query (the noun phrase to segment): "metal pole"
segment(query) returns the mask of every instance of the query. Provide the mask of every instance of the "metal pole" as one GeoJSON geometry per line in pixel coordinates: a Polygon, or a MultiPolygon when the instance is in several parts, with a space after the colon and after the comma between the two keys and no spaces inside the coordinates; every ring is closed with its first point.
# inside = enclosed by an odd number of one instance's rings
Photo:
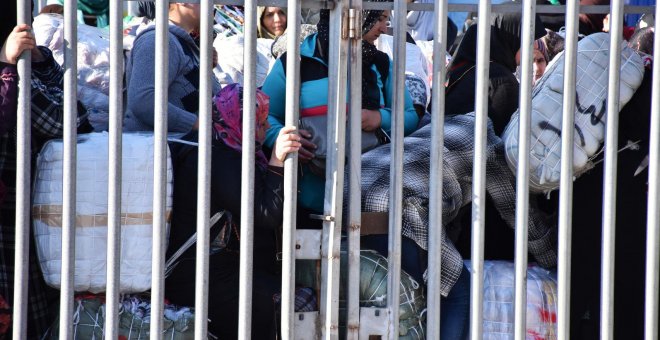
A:
{"type": "Polygon", "coordinates": [[[478,17],[483,19],[478,21],[477,60],[476,77],[475,111],[476,115],[475,126],[475,143],[473,177],[472,212],[472,250],[471,254],[472,264],[470,315],[470,326],[471,340],[481,339],[483,324],[483,279],[485,214],[486,149],[488,102],[489,59],[490,51],[490,27],[491,5],[490,1],[480,1],[479,6],[478,17]]]}
{"type": "MultiPolygon", "coordinates": [[[[444,124],[445,96],[444,91],[432,91],[432,106],[433,110],[431,123],[432,127],[430,167],[429,226],[443,226],[442,210],[435,207],[442,207],[444,138],[444,124]]],[[[441,305],[441,262],[443,238],[443,232],[441,228],[436,227],[428,229],[428,268],[427,291],[427,339],[440,339],[441,331],[440,325],[441,305]]],[[[435,0],[436,15],[434,25],[433,70],[433,84],[444,84],[446,77],[447,22],[448,0],[435,0]]]]}
{"type": "Polygon", "coordinates": [[[241,198],[241,236],[240,279],[239,302],[239,339],[251,339],[253,273],[254,215],[255,143],[254,139],[256,126],[256,76],[257,6],[257,0],[246,0],[245,5],[245,21],[244,32],[245,36],[244,57],[244,85],[243,100],[244,104],[243,127],[242,179],[241,198]]]}
{"type": "Polygon", "coordinates": [[[63,137],[64,141],[63,160],[63,202],[62,225],[62,254],[60,308],[60,325],[59,338],[64,339],[69,339],[73,337],[73,314],[75,255],[76,201],[76,169],[77,91],[77,2],[73,0],[65,0],[64,27],[64,128],[63,137]]]}
{"type": "Polygon", "coordinates": [[[342,1],[330,13],[330,41],[328,55],[328,128],[327,133],[328,139],[328,151],[326,163],[325,196],[324,215],[331,217],[324,220],[323,227],[321,250],[321,307],[320,311],[321,323],[321,337],[327,339],[337,339],[339,326],[338,317],[339,295],[340,257],[340,247],[344,178],[345,150],[346,102],[346,81],[348,40],[342,36],[341,29],[347,19],[343,14],[348,11],[348,1],[342,1]]]}
{"type": "Polygon", "coordinates": [[[405,46],[407,22],[406,24],[407,0],[395,0],[393,16],[394,21],[393,42],[393,58],[394,62],[392,75],[394,87],[392,102],[391,135],[392,139],[390,177],[390,199],[388,261],[388,290],[387,299],[389,314],[390,336],[398,335],[399,323],[400,284],[401,262],[403,181],[402,177],[403,165],[404,109],[405,111],[404,91],[406,91],[404,80],[406,48],[405,46]]]}
{"type": "MultiPolygon", "coordinates": [[[[13,330],[12,329],[13,339],[27,339],[28,272],[29,268],[30,210],[31,139],[31,50],[25,50],[18,60],[17,69],[19,77],[18,89],[17,134],[16,183],[16,232],[14,270],[13,330]]],[[[29,1],[17,0],[17,23],[26,23],[31,24],[31,10],[29,1]]]]}
{"type": "Polygon", "coordinates": [[[605,144],[604,149],[605,154],[604,161],[604,188],[602,220],[603,226],[602,243],[601,302],[601,333],[601,339],[606,340],[614,339],[613,331],[614,327],[614,294],[615,248],[617,177],[618,143],[618,134],[619,124],[621,48],[623,24],[623,0],[613,0],[611,4],[610,22],[609,75],[605,144]]]}
{"type": "Polygon", "coordinates": [[[526,339],[527,287],[528,238],[529,180],[529,167],[532,97],[532,77],[534,76],[532,66],[533,60],[536,0],[524,0],[523,5],[523,28],[521,46],[521,63],[522,69],[520,93],[519,140],[517,176],[516,208],[515,245],[515,303],[514,314],[515,340],[522,340],[526,339]]]}
{"type": "Polygon", "coordinates": [[[110,107],[108,155],[108,234],[107,257],[107,280],[106,301],[105,340],[118,339],[120,270],[121,248],[121,218],[122,168],[122,136],[123,114],[123,79],[124,69],[122,21],[123,17],[123,1],[112,1],[110,5],[110,103],[110,107]]]}
{"type": "MultiPolygon", "coordinates": [[[[660,269],[660,174],[659,169],[660,159],[660,64],[656,61],[653,65],[653,81],[651,115],[649,179],[649,193],[646,254],[645,335],[645,340],[658,340],[659,295],[660,287],[659,273],[660,269]]],[[[654,39],[654,60],[660,60],[660,34],[656,29],[654,39]]],[[[656,7],[656,17],[660,16],[660,7],[656,7]]]]}
{"type": "Polygon", "coordinates": [[[195,286],[195,339],[200,340],[207,338],[208,318],[209,267],[209,247],[210,241],[209,218],[210,214],[211,162],[211,103],[213,84],[211,79],[212,59],[212,40],[213,4],[212,0],[201,1],[200,11],[201,15],[200,26],[200,75],[199,106],[199,125],[198,136],[199,140],[198,159],[197,208],[197,236],[195,286]]]}
{"type": "Polygon", "coordinates": [[[166,220],[165,216],[167,161],[167,139],[168,73],[168,55],[169,31],[168,12],[169,4],[165,1],[156,2],[156,27],[155,31],[156,39],[155,53],[154,108],[154,153],[153,224],[152,269],[151,314],[155,317],[151,317],[150,333],[153,340],[160,339],[163,327],[162,321],[164,298],[164,265],[166,242],[166,220]]]}
{"type": "Polygon", "coordinates": [[[559,340],[568,340],[570,336],[570,293],[572,208],[573,180],[573,161],[574,122],[577,49],[577,27],[579,11],[579,4],[578,0],[567,1],[566,18],[566,34],[564,67],[562,136],[561,159],[566,161],[561,163],[559,220],[558,289],[558,316],[557,320],[559,340]]]}
{"type": "MultiPolygon", "coordinates": [[[[281,322],[281,334],[283,339],[294,339],[294,316],[295,310],[294,306],[295,294],[295,241],[297,206],[297,182],[298,152],[287,155],[284,166],[284,199],[283,206],[282,283],[281,322]]],[[[287,65],[286,89],[287,97],[286,103],[285,126],[297,126],[299,121],[300,75],[299,65],[300,61],[300,46],[297,38],[287,40],[287,65]]],[[[300,0],[288,0],[287,10],[287,29],[289,37],[298,37],[300,33],[300,0]]]]}
{"type": "MultiPolygon", "coordinates": [[[[349,126],[350,139],[349,152],[349,184],[348,243],[348,269],[347,292],[347,339],[358,340],[360,322],[359,317],[360,308],[359,303],[360,264],[361,208],[361,137],[362,59],[362,40],[358,33],[357,36],[350,40],[349,50],[350,60],[350,105],[349,126]]],[[[351,0],[351,7],[354,11],[353,15],[358,17],[353,22],[361,22],[362,0],[351,0]]]]}

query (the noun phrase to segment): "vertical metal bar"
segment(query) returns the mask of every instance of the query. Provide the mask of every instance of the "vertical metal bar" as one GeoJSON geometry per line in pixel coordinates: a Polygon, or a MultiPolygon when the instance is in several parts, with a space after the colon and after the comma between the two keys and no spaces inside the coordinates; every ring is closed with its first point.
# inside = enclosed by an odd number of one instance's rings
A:
{"type": "Polygon", "coordinates": [[[404,94],[406,90],[404,80],[406,48],[405,46],[407,22],[406,24],[407,0],[394,0],[394,6],[393,17],[394,21],[393,42],[393,79],[394,88],[392,102],[391,135],[392,139],[390,175],[390,199],[388,261],[388,291],[387,298],[389,314],[389,334],[393,336],[398,334],[399,324],[400,283],[401,263],[403,182],[402,176],[403,165],[404,110],[405,106],[404,94]]]}
{"type": "Polygon", "coordinates": [[[47,0],[37,0],[37,8],[35,9],[38,14],[46,5],[47,0]]]}
{"type": "MultiPolygon", "coordinates": [[[[645,340],[658,340],[658,327],[660,283],[659,273],[660,269],[660,156],[660,63],[656,61],[653,65],[653,79],[651,115],[649,179],[649,199],[647,223],[646,264],[645,327],[645,340]]],[[[656,29],[654,39],[654,60],[660,60],[660,34],[656,29]]],[[[660,6],[656,6],[656,17],[660,16],[660,6]]]]}
{"type": "MultiPolygon", "coordinates": [[[[283,339],[294,339],[294,325],[295,273],[295,240],[297,205],[297,178],[298,154],[294,153],[287,156],[284,166],[284,200],[283,204],[282,287],[281,318],[281,334],[283,339]]],[[[300,61],[300,46],[297,39],[287,39],[287,64],[286,91],[288,95],[286,101],[285,126],[297,126],[299,121],[300,75],[299,65],[300,61]]],[[[298,37],[300,33],[300,0],[287,0],[287,29],[289,37],[298,37]]]]}
{"type": "Polygon", "coordinates": [[[253,268],[254,218],[255,143],[254,139],[256,126],[256,73],[257,1],[253,0],[245,0],[245,21],[244,32],[245,36],[244,57],[244,71],[243,113],[243,136],[242,171],[241,204],[241,240],[239,307],[239,339],[251,339],[253,268]]]}
{"type": "MultiPolygon", "coordinates": [[[[443,238],[442,228],[428,228],[428,257],[427,302],[427,339],[440,339],[441,331],[440,325],[441,299],[441,262],[443,238]]],[[[432,129],[430,163],[430,186],[429,207],[442,207],[443,179],[444,131],[445,91],[432,91],[432,129]]],[[[433,77],[432,84],[444,84],[446,73],[447,26],[448,0],[435,0],[435,10],[433,58],[433,77]]],[[[429,226],[443,226],[441,209],[429,209],[429,226]]]]}
{"type": "MultiPolygon", "coordinates": [[[[28,289],[30,222],[30,184],[31,162],[31,50],[25,50],[18,60],[17,68],[19,77],[18,89],[17,134],[16,185],[16,232],[14,270],[13,333],[13,339],[27,339],[27,310],[28,300],[27,295],[28,289]]],[[[17,4],[17,23],[24,23],[31,24],[31,10],[29,1],[21,0],[15,0],[17,4]]]]}
{"type": "MultiPolygon", "coordinates": [[[[350,81],[350,104],[349,125],[350,142],[349,149],[349,182],[348,247],[347,317],[347,340],[358,340],[360,323],[359,316],[360,311],[359,302],[360,262],[361,208],[361,151],[361,134],[362,62],[362,38],[357,34],[349,43],[350,63],[349,67],[350,81]]],[[[361,24],[362,0],[351,0],[354,19],[349,17],[350,22],[361,24]]]]}
{"type": "Polygon", "coordinates": [[[64,339],[69,339],[73,337],[73,314],[75,255],[76,201],[76,153],[77,87],[77,2],[73,0],[65,0],[64,27],[64,128],[63,137],[64,141],[63,160],[63,201],[62,226],[62,265],[60,303],[60,331],[59,338],[64,339]]]}
{"type": "Polygon", "coordinates": [[[604,161],[604,188],[602,220],[603,218],[601,289],[601,340],[614,340],[613,334],[614,324],[614,294],[615,250],[616,209],[617,183],[618,135],[619,124],[621,47],[623,24],[623,0],[613,0],[611,4],[610,19],[609,74],[605,144],[604,149],[605,154],[604,161]]]}
{"type": "Polygon", "coordinates": [[[213,88],[211,79],[212,59],[212,40],[213,6],[212,0],[201,1],[200,10],[200,48],[199,128],[198,133],[199,142],[198,157],[197,210],[197,236],[195,286],[195,339],[200,340],[207,338],[208,316],[209,268],[209,252],[210,236],[209,224],[210,208],[211,170],[211,102],[213,88]]]}
{"type": "Polygon", "coordinates": [[[560,193],[559,224],[558,236],[559,240],[558,253],[558,340],[568,340],[570,335],[570,292],[572,221],[573,168],[574,113],[575,109],[575,96],[577,49],[577,27],[579,11],[579,0],[567,1],[566,16],[566,34],[563,90],[564,88],[563,105],[562,135],[561,159],[566,161],[561,163],[560,193]]]}
{"type": "Polygon", "coordinates": [[[341,1],[330,13],[330,41],[328,55],[328,128],[327,132],[328,140],[328,149],[326,164],[325,195],[324,215],[333,217],[323,222],[323,229],[321,249],[321,307],[320,314],[322,327],[321,336],[326,339],[337,339],[339,324],[338,319],[339,293],[340,257],[340,247],[344,177],[345,150],[346,104],[346,81],[348,40],[343,37],[341,32],[348,12],[348,1],[341,1]]]}
{"type": "Polygon", "coordinates": [[[153,217],[152,268],[151,315],[156,316],[151,318],[150,333],[153,340],[160,339],[163,327],[162,318],[164,301],[164,263],[166,243],[166,220],[165,216],[167,163],[167,144],[166,135],[167,131],[168,79],[168,64],[169,22],[163,19],[168,17],[169,2],[160,0],[156,5],[156,26],[155,33],[156,37],[155,54],[154,115],[154,162],[153,217]]]}
{"type": "Polygon", "coordinates": [[[532,64],[535,23],[536,0],[524,0],[523,5],[523,31],[521,45],[521,63],[522,69],[520,93],[519,140],[519,147],[518,154],[519,164],[517,168],[516,217],[515,236],[515,290],[514,327],[516,340],[524,340],[526,336],[527,289],[528,237],[529,182],[529,165],[532,98],[531,99],[533,73],[532,64]]]}
{"type": "Polygon", "coordinates": [[[485,211],[485,197],[487,130],[488,100],[489,61],[490,51],[490,27],[491,1],[482,1],[479,3],[478,18],[484,18],[478,21],[477,55],[475,109],[476,116],[475,125],[475,143],[473,177],[472,212],[472,249],[471,253],[472,267],[470,315],[470,326],[471,340],[482,339],[483,317],[483,282],[485,211]]]}
{"type": "Polygon", "coordinates": [[[122,21],[123,17],[123,1],[112,1],[110,5],[110,95],[110,109],[108,155],[108,234],[107,257],[107,282],[106,299],[105,340],[113,340],[118,338],[120,269],[121,249],[121,224],[122,160],[123,93],[123,78],[124,70],[122,21]]]}

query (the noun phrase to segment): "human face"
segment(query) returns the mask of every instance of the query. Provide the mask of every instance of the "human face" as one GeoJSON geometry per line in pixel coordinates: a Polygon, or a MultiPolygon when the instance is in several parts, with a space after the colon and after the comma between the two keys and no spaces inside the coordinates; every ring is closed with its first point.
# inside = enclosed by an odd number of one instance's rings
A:
{"type": "Polygon", "coordinates": [[[388,10],[384,10],[376,22],[368,32],[363,35],[363,40],[373,45],[375,41],[381,34],[386,33],[389,21],[390,11],[388,10]]]}
{"type": "MultiPolygon", "coordinates": [[[[533,54],[533,62],[534,82],[541,78],[544,73],[547,66],[547,63],[544,57],[542,52],[535,47],[533,54]]],[[[521,57],[521,50],[519,50],[515,56],[517,65],[520,65],[521,57]]]]}
{"type": "Polygon", "coordinates": [[[169,17],[176,25],[180,27],[189,32],[199,31],[201,18],[201,4],[183,3],[174,3],[170,4],[169,17]]]}
{"type": "Polygon", "coordinates": [[[541,78],[545,71],[547,64],[542,52],[537,49],[534,50],[533,60],[534,80],[536,81],[541,78]]]}
{"type": "Polygon", "coordinates": [[[266,7],[262,15],[261,22],[263,27],[270,33],[276,36],[282,35],[286,29],[287,25],[287,19],[285,13],[280,8],[276,7],[266,7]]]}

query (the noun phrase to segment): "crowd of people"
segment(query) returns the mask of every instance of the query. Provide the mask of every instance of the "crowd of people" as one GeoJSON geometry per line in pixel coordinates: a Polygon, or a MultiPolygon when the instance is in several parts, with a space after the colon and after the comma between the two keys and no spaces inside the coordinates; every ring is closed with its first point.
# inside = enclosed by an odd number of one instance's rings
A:
{"type": "MultiPolygon", "coordinates": [[[[408,12],[407,49],[420,56],[423,66],[406,64],[406,87],[403,113],[392,109],[394,59],[380,47],[387,37],[391,10],[365,10],[362,15],[362,132],[378,136],[378,147],[363,154],[363,211],[388,211],[389,162],[389,138],[393,115],[403,116],[406,149],[414,154],[404,173],[404,181],[428,191],[428,169],[418,165],[428,161],[429,153],[408,147],[430,140],[430,123],[438,113],[430,106],[431,91],[444,91],[446,97],[443,217],[442,307],[440,320],[425,320],[441,325],[442,339],[466,339],[468,335],[470,273],[462,261],[470,257],[472,161],[477,59],[477,25],[449,22],[446,83],[431,84],[430,60],[424,55],[424,41],[432,41],[433,17],[421,12],[408,12]]],[[[316,229],[322,222],[309,216],[323,214],[325,178],[324,164],[318,160],[322,142],[303,121],[326,116],[328,106],[329,10],[300,16],[314,18],[303,32],[300,51],[300,126],[285,126],[286,51],[275,52],[256,97],[255,218],[254,275],[252,333],[257,340],[277,337],[277,305],[273,299],[280,291],[279,247],[284,199],[283,164],[288,155],[297,154],[300,164],[298,171],[298,228],[316,229]]],[[[16,25],[16,2],[10,1],[0,23],[0,75],[0,308],[11,308],[14,286],[17,84],[17,60],[23,51],[32,51],[31,118],[33,159],[45,141],[63,136],[63,71],[48,48],[37,45],[29,24],[16,25]]],[[[631,145],[619,152],[618,170],[615,317],[615,337],[640,338],[643,330],[644,273],[647,179],[643,159],[648,156],[654,26],[637,25],[624,28],[626,43],[643,58],[646,68],[642,84],[620,114],[619,145],[631,145]]],[[[225,212],[223,219],[212,231],[209,277],[209,332],[223,340],[237,338],[239,256],[246,256],[239,248],[241,203],[240,199],[243,105],[242,79],[213,76],[211,213],[225,212]]],[[[197,186],[197,142],[199,126],[200,4],[170,3],[169,14],[168,75],[167,129],[189,143],[169,143],[174,173],[173,209],[167,254],[172,254],[196,232],[197,186]]],[[[488,136],[486,228],[486,259],[513,260],[515,205],[515,175],[503,160],[502,134],[519,105],[522,24],[520,13],[503,13],[488,18],[491,31],[488,85],[488,136]]],[[[571,337],[578,339],[599,338],[600,280],[603,164],[596,161],[593,168],[575,181],[573,211],[571,337]]],[[[143,18],[139,26],[125,31],[133,36],[131,51],[127,56],[124,131],[153,131],[156,45],[154,2],[139,3],[143,18]]],[[[557,192],[530,195],[529,249],[532,260],[549,269],[557,266],[557,192]]],[[[404,224],[402,269],[422,284],[427,266],[428,201],[419,201],[404,206],[404,224]]],[[[31,245],[29,261],[28,300],[28,337],[40,339],[57,314],[57,292],[44,284],[36,255],[31,245]]],[[[547,67],[562,53],[564,32],[553,25],[562,20],[536,15],[533,36],[533,83],[540,81],[547,67]]],[[[178,305],[195,306],[195,245],[186,251],[164,284],[166,299],[178,305]]],[[[258,7],[257,35],[274,47],[287,33],[287,11],[282,7],[258,7]]],[[[580,15],[580,35],[609,31],[609,15],[580,15]]],[[[387,257],[387,235],[362,236],[362,249],[374,249],[387,257]]],[[[78,105],[78,133],[93,132],[83,102],[78,105]]],[[[241,8],[231,7],[222,14],[227,23],[240,23],[241,8]]],[[[216,50],[214,68],[221,66],[225,50],[216,50]]],[[[61,13],[62,7],[47,7],[48,13],[61,13]]],[[[580,1],[585,4],[610,4],[606,1],[580,1]]]]}

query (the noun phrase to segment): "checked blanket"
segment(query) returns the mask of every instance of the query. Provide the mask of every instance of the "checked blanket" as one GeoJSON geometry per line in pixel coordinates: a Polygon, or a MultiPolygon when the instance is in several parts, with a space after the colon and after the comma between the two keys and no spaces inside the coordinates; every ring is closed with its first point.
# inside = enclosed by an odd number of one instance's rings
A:
{"type": "MultiPolygon", "coordinates": [[[[442,279],[441,292],[443,296],[447,296],[460,274],[463,267],[463,259],[447,235],[446,227],[456,216],[461,208],[472,201],[472,181],[475,143],[474,138],[475,114],[467,114],[446,117],[444,130],[443,184],[442,207],[442,226],[428,226],[431,136],[431,124],[425,126],[404,139],[403,182],[403,235],[414,240],[422,249],[427,249],[428,228],[442,228],[442,279]]],[[[488,124],[486,166],[487,170],[486,191],[491,197],[501,217],[513,228],[515,224],[515,177],[507,165],[503,152],[503,142],[495,133],[489,120],[488,124]]],[[[362,155],[362,212],[389,212],[389,194],[391,153],[390,144],[385,144],[362,155]]],[[[555,267],[557,258],[556,241],[556,222],[530,204],[529,215],[529,250],[542,267],[555,267]]]]}

